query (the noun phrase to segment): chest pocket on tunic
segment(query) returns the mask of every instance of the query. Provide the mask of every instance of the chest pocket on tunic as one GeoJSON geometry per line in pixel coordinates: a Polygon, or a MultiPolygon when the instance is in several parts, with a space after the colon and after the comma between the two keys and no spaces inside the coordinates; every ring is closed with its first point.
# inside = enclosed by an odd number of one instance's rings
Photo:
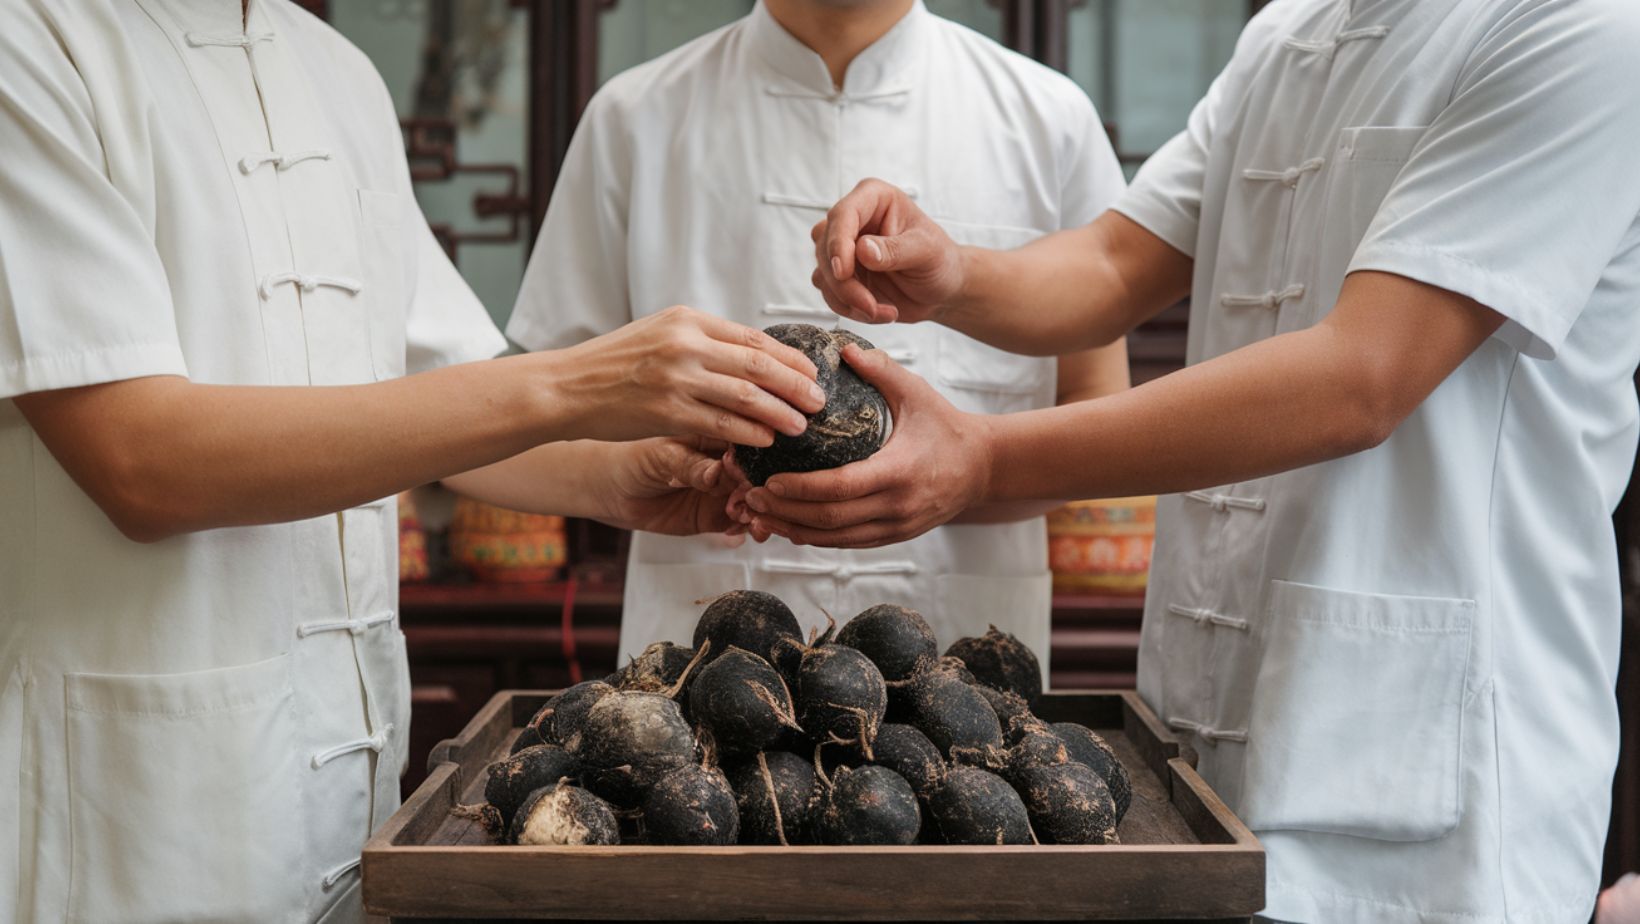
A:
{"type": "Polygon", "coordinates": [[[407,316],[406,252],[409,240],[408,204],[401,194],[362,189],[357,190],[359,209],[359,245],[365,285],[361,295],[369,315],[373,372],[378,381],[404,375],[407,316]]]}
{"type": "MultiPolygon", "coordinates": [[[[1052,359],[1016,355],[994,348],[955,331],[941,327],[938,331],[938,350],[933,379],[943,393],[963,410],[982,413],[1006,413],[1031,409],[1054,402],[1056,362],[1052,359]]],[[[957,244],[1003,250],[1018,248],[1042,236],[1045,232],[1034,229],[984,225],[936,219],[957,244]]],[[[1018,310],[1029,310],[1029,293],[1021,292],[1018,310]]]]}
{"type": "MultiPolygon", "coordinates": [[[[1347,264],[1362,241],[1410,156],[1427,131],[1427,127],[1390,127],[1371,126],[1347,128],[1341,132],[1335,158],[1338,168],[1331,180],[1333,184],[1327,216],[1322,223],[1322,254],[1335,255],[1347,264]]],[[[1346,265],[1322,269],[1322,276],[1342,275],[1346,265]]]]}

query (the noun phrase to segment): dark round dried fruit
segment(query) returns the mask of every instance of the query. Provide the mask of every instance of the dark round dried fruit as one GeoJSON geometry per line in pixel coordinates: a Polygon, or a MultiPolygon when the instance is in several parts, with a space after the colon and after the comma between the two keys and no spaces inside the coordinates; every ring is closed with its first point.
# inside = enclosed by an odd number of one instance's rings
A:
{"type": "Polygon", "coordinates": [[[585,789],[567,784],[556,784],[533,792],[514,818],[508,830],[507,842],[521,845],[565,845],[569,846],[612,845],[620,843],[618,823],[609,805],[585,789]]]}
{"type": "Polygon", "coordinates": [[[726,774],[736,794],[740,818],[742,843],[769,845],[788,845],[804,843],[808,836],[810,815],[815,789],[815,775],[811,762],[790,752],[768,751],[735,765],[726,774]]]}
{"type": "Polygon", "coordinates": [[[708,735],[720,758],[732,758],[768,749],[780,741],[785,730],[802,731],[795,718],[792,698],[782,677],[765,659],[735,647],[702,669],[691,684],[689,700],[691,717],[708,735]]]}
{"type": "Polygon", "coordinates": [[[549,699],[530,721],[528,728],[533,728],[542,742],[561,745],[571,750],[575,749],[581,728],[592,707],[605,696],[616,691],[614,687],[602,681],[584,681],[560,692],[549,699]]]}
{"type": "Polygon", "coordinates": [[[1031,826],[1044,843],[1067,844],[1104,844],[1117,842],[1115,805],[1105,784],[1092,769],[1083,764],[1074,761],[1056,765],[1032,767],[1021,771],[1012,782],[1028,809],[1031,826]]]}
{"type": "Polygon", "coordinates": [[[644,792],[670,771],[696,761],[696,741],[676,702],[662,693],[616,692],[603,697],[588,713],[575,753],[584,766],[586,784],[593,792],[620,807],[635,807],[644,792]]]}
{"type": "Polygon", "coordinates": [[[953,766],[940,786],[929,795],[929,811],[938,827],[945,843],[977,845],[1027,845],[1035,843],[1026,806],[1016,791],[1000,777],[986,771],[964,766],[953,766]]]}
{"type": "Polygon", "coordinates": [[[999,690],[1015,693],[1023,698],[1034,708],[1042,690],[1041,670],[1038,660],[1032,651],[1015,637],[992,626],[983,637],[958,639],[947,650],[945,656],[959,658],[980,682],[999,690]]]}
{"type": "Polygon", "coordinates": [[[858,649],[876,665],[886,680],[895,681],[906,679],[934,662],[939,654],[933,631],[921,614],[909,608],[888,604],[881,604],[864,610],[843,626],[836,638],[837,643],[858,649]]]}
{"type": "Polygon", "coordinates": [[[500,813],[503,825],[510,824],[518,809],[533,792],[541,788],[555,785],[564,778],[577,776],[579,770],[576,758],[560,746],[544,744],[525,748],[488,766],[484,799],[500,813]]]}
{"type": "Polygon", "coordinates": [[[814,363],[818,371],[817,382],[828,397],[825,407],[818,414],[808,415],[808,426],[802,435],[792,437],[777,433],[770,447],[735,446],[734,455],[737,464],[754,486],[762,486],[773,474],[830,469],[867,458],[881,448],[888,436],[890,419],[889,407],[879,391],[859,377],[841,358],[842,347],[851,342],[871,350],[873,345],[858,336],[840,331],[829,331],[809,324],[784,324],[767,328],[765,332],[778,341],[801,351],[814,363]]]}
{"type": "Polygon", "coordinates": [[[618,672],[614,686],[621,690],[648,692],[669,692],[683,678],[696,653],[694,649],[663,641],[651,644],[636,658],[618,672]]]}
{"type": "Polygon", "coordinates": [[[803,652],[796,693],[799,724],[815,742],[858,743],[868,756],[886,711],[887,693],[885,682],[876,667],[860,651],[830,643],[803,652]]]}
{"type": "Polygon", "coordinates": [[[753,590],[733,590],[713,599],[703,613],[694,630],[693,644],[696,649],[709,642],[704,662],[709,663],[733,647],[737,647],[774,662],[779,648],[784,649],[792,644],[801,645],[801,628],[796,617],[785,603],[772,594],[753,590]]]}
{"type": "Polygon", "coordinates": [[[1105,739],[1090,729],[1077,723],[1053,723],[1052,728],[1064,742],[1072,760],[1087,764],[1104,780],[1116,805],[1116,819],[1118,824],[1130,808],[1132,797],[1131,781],[1114,750],[1105,739]]]}
{"type": "Polygon", "coordinates": [[[664,774],[644,795],[642,805],[644,830],[650,842],[663,845],[721,846],[735,844],[739,834],[739,817],[735,791],[717,768],[689,764],[664,774]]]}
{"type": "Polygon", "coordinates": [[[905,691],[906,721],[920,730],[952,761],[997,770],[1001,770],[1006,761],[1003,733],[994,711],[982,696],[951,672],[933,669],[917,675],[905,691]]]}
{"type": "Polygon", "coordinates": [[[822,795],[815,823],[819,842],[828,845],[907,845],[915,842],[921,827],[921,815],[916,796],[908,783],[897,773],[879,766],[865,766],[856,769],[840,768],[831,785],[822,795]]]}

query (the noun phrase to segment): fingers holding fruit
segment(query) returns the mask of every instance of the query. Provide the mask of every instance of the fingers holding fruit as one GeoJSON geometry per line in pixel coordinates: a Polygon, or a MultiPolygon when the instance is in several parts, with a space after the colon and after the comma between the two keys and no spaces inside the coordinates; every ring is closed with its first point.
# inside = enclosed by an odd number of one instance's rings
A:
{"type": "Polygon", "coordinates": [[[779,473],[746,494],[742,517],[755,539],[778,534],[798,543],[852,548],[880,546],[909,539],[947,522],[981,499],[990,475],[983,441],[971,438],[983,422],[957,411],[927,384],[880,353],[850,345],[843,353],[850,366],[887,399],[893,415],[893,433],[881,451],[863,460],[829,470],[779,473]]]}
{"type": "Polygon", "coordinates": [[[749,445],[769,445],[776,433],[799,434],[807,427],[804,415],[822,409],[826,397],[815,381],[815,365],[800,352],[756,330],[686,308],[674,307],[545,358],[548,386],[543,390],[560,416],[568,417],[570,437],[623,441],[657,436],[702,437],[749,445]]]}

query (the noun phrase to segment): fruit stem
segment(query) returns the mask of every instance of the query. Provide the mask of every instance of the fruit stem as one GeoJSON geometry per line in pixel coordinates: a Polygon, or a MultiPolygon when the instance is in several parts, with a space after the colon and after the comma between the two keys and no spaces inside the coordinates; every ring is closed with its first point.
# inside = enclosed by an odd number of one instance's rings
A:
{"type": "Polygon", "coordinates": [[[758,758],[761,774],[765,782],[776,824],[777,837],[781,846],[790,846],[784,832],[783,821],[778,797],[770,770],[767,764],[765,752],[759,751],[758,758]]]}

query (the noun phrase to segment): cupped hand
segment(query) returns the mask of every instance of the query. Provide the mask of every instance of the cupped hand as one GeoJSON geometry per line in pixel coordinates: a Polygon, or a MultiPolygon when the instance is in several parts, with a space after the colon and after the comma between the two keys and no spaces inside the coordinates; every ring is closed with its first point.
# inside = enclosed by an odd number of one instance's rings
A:
{"type": "Polygon", "coordinates": [[[565,350],[541,354],[549,386],[544,392],[568,427],[559,437],[622,441],[660,436],[705,438],[757,446],[769,446],[776,432],[798,436],[806,426],[804,414],[819,411],[827,399],[815,381],[817,371],[809,358],[758,330],[677,305],[565,350]]]}
{"type": "Polygon", "coordinates": [[[984,418],[960,412],[920,378],[901,367],[880,351],[865,351],[851,344],[843,355],[861,377],[879,389],[889,402],[894,428],[887,445],[867,459],[827,471],[779,474],[744,494],[745,513],[733,508],[759,542],[773,533],[800,544],[846,548],[877,547],[911,539],[945,523],[983,499],[991,477],[984,418]]]}
{"type": "Polygon", "coordinates": [[[811,279],[831,309],[845,317],[868,323],[935,321],[962,289],[962,263],[958,247],[940,226],[927,216],[904,191],[880,180],[867,179],[837,203],[810,232],[816,248],[817,268],[811,279]]]}
{"type": "Polygon", "coordinates": [[[704,439],[687,442],[669,439],[651,439],[612,445],[612,463],[608,470],[607,493],[603,508],[610,512],[602,521],[619,527],[673,535],[693,535],[703,533],[727,533],[742,542],[746,527],[726,512],[725,500],[740,483],[729,475],[721,458],[725,445],[704,439]]]}

